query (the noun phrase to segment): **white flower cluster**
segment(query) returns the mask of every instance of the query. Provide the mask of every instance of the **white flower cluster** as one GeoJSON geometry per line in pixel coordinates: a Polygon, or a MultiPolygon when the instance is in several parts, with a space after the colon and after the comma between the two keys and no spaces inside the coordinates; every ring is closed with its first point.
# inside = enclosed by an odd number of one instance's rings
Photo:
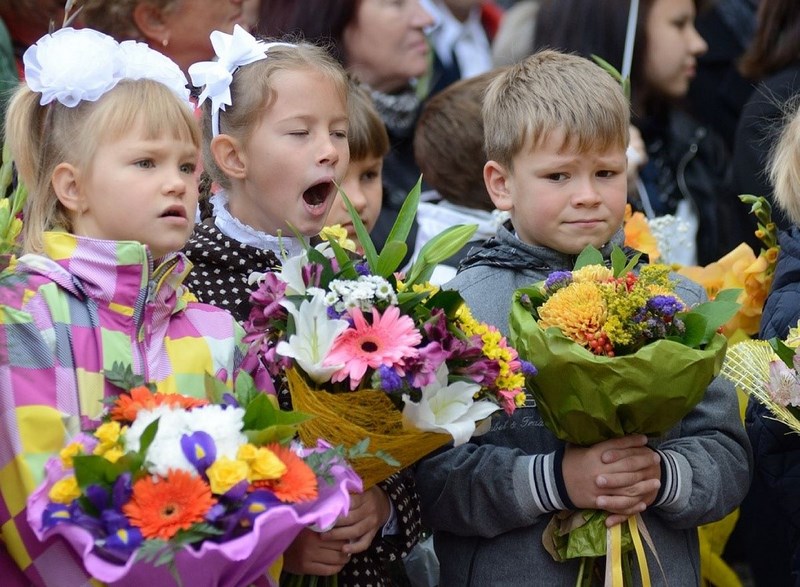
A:
{"type": "Polygon", "coordinates": [[[164,84],[190,106],[188,80],[176,63],[164,55],[149,48],[146,44],[133,41],[118,43],[112,37],[91,29],[80,29],[64,28],[43,37],[24,52],[25,80],[30,89],[41,94],[40,105],[46,105],[55,100],[68,107],[74,107],[82,101],[96,101],[123,79],[150,79],[164,84]]]}
{"type": "Polygon", "coordinates": [[[675,261],[675,255],[680,252],[692,247],[694,236],[691,232],[691,228],[688,223],[677,216],[670,214],[647,219],[653,237],[656,239],[658,248],[661,255],[661,262],[666,263],[670,263],[675,261]]]}
{"type": "Polygon", "coordinates": [[[135,421],[123,435],[126,450],[138,451],[140,447],[140,438],[147,426],[155,420],[159,419],[157,433],[147,452],[146,458],[148,471],[152,474],[166,477],[169,469],[178,469],[197,474],[197,470],[185,456],[181,447],[181,436],[203,430],[212,438],[216,448],[216,458],[225,457],[235,459],[240,445],[247,443],[247,437],[242,433],[244,412],[242,408],[225,407],[218,405],[209,405],[189,410],[162,405],[150,410],[139,410],[135,421]]]}
{"type": "Polygon", "coordinates": [[[360,276],[356,281],[344,280],[334,280],[330,282],[329,289],[324,298],[325,304],[340,313],[357,307],[364,312],[369,311],[378,301],[392,305],[397,305],[397,296],[391,284],[382,277],[374,275],[360,276]]]}

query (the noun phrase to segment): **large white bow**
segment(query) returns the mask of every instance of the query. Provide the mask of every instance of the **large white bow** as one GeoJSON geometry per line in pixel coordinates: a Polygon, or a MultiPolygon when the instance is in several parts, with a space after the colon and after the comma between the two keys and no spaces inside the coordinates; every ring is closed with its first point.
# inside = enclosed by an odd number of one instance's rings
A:
{"type": "Polygon", "coordinates": [[[230,88],[234,72],[240,67],[264,59],[269,48],[277,45],[292,46],[288,43],[266,43],[259,41],[237,23],[231,35],[217,30],[210,34],[211,43],[217,57],[217,61],[206,61],[193,64],[188,70],[193,86],[205,86],[198,99],[198,107],[207,99],[211,99],[212,113],[212,131],[214,136],[219,135],[219,112],[232,104],[230,88]]]}

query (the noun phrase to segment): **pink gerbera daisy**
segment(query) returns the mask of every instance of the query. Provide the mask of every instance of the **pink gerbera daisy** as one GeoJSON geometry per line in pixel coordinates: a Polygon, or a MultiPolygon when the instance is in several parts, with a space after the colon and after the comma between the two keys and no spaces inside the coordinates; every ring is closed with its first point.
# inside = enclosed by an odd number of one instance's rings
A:
{"type": "Polygon", "coordinates": [[[417,346],[423,338],[410,317],[401,314],[397,306],[389,306],[382,316],[376,308],[372,308],[372,323],[368,323],[359,307],[351,310],[354,325],[343,332],[334,342],[331,350],[325,361],[327,365],[345,364],[343,368],[333,374],[331,381],[336,382],[344,381],[349,375],[351,389],[357,388],[368,368],[375,369],[381,366],[395,367],[404,365],[404,359],[418,356],[417,346]]]}

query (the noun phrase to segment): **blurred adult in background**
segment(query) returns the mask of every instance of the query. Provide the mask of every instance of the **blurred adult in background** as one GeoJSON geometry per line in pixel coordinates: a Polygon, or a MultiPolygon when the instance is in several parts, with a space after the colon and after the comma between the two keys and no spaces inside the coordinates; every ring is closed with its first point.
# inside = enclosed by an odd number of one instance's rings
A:
{"type": "MultiPolygon", "coordinates": [[[[796,0],[763,0],[759,6],[756,34],[740,64],[743,75],[757,85],[743,109],[736,132],[733,153],[731,178],[728,197],[733,202],[738,202],[737,195],[745,193],[765,196],[772,200],[772,190],[766,168],[769,154],[774,145],[784,119],[786,102],[800,93],[800,3],[796,0]]],[[[736,237],[740,241],[747,241],[757,252],[761,244],[753,234],[757,227],[756,222],[745,205],[736,206],[728,223],[737,230],[736,237]]],[[[773,217],[781,230],[790,227],[792,222],[779,207],[773,207],[773,217]]]]}
{"type": "Polygon", "coordinates": [[[434,24],[427,32],[433,52],[433,62],[429,78],[430,95],[435,94],[454,82],[481,74],[492,68],[491,43],[497,32],[502,16],[502,10],[495,2],[479,0],[421,0],[423,7],[434,19],[434,24]]]}
{"type": "Polygon", "coordinates": [[[690,87],[687,99],[690,110],[698,120],[714,129],[723,139],[731,151],[736,127],[745,103],[752,93],[753,85],[739,72],[738,63],[751,41],[755,32],[758,0],[717,0],[698,12],[695,26],[708,45],[708,51],[698,58],[696,76],[690,87]]]}
{"type": "Polygon", "coordinates": [[[55,28],[60,28],[63,22],[65,0],[3,0],[0,4],[0,17],[8,29],[17,63],[18,77],[22,77],[22,56],[26,49],[37,41],[50,30],[51,21],[55,28]]]}
{"type": "MultiPolygon", "coordinates": [[[[417,0],[269,0],[262,0],[259,32],[267,36],[299,35],[311,42],[327,44],[349,72],[368,87],[381,117],[386,125],[390,140],[390,151],[383,163],[384,201],[378,221],[371,234],[377,246],[382,246],[409,190],[415,185],[420,173],[413,155],[413,132],[420,111],[422,99],[417,90],[416,80],[427,73],[430,55],[424,30],[433,24],[433,19],[417,0]]],[[[414,234],[409,236],[409,249],[413,249],[414,234]]]]}
{"type": "MultiPolygon", "coordinates": [[[[631,203],[652,218],[673,215],[680,225],[663,236],[672,239],[668,260],[682,264],[707,264],[727,252],[721,242],[722,227],[718,223],[718,200],[722,183],[727,171],[728,155],[722,140],[688,114],[679,104],[686,95],[696,70],[698,57],[707,51],[707,45],[694,27],[695,3],[691,0],[640,0],[630,81],[631,85],[632,124],[639,129],[647,150],[647,161],[639,170],[639,183],[631,203]]],[[[617,0],[542,0],[536,19],[534,42],[536,48],[548,47],[577,53],[586,57],[597,55],[621,71],[630,3],[617,0]]]]}
{"type": "Polygon", "coordinates": [[[210,40],[210,33],[215,30],[231,33],[235,24],[242,24],[244,0],[86,0],[81,16],[85,25],[110,35],[119,41],[135,40],[147,43],[150,47],[163,53],[177,63],[185,73],[194,62],[211,60],[215,55],[210,40]]]}

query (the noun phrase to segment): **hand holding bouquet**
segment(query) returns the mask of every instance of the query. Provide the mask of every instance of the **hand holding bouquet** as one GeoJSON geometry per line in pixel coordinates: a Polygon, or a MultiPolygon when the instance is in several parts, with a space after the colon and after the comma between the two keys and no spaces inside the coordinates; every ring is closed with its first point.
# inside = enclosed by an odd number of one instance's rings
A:
{"type": "Polygon", "coordinates": [[[253,349],[278,377],[285,368],[294,407],[317,416],[299,426],[302,438],[319,437],[347,445],[368,437],[381,454],[390,454],[396,462],[360,461],[355,465],[367,488],[450,441],[460,444],[472,437],[478,423],[502,407],[510,414],[523,396],[524,372],[533,369],[521,361],[497,330],[474,320],[457,292],[442,291],[426,282],[434,266],[468,241],[475,227],[455,226],[429,242],[406,275],[395,273],[406,251],[405,241],[419,198],[419,183],[408,197],[383,251],[378,254],[352,206],[351,214],[366,255],[352,259],[334,238],[284,261],[282,270],[260,276],[259,287],[252,297],[253,307],[246,327],[253,349]]]}
{"type": "MultiPolygon", "coordinates": [[[[585,446],[631,434],[660,435],[670,429],[702,399],[705,390],[721,366],[727,342],[716,330],[736,311],[737,303],[730,301],[738,292],[719,293],[716,300],[688,308],[676,293],[676,284],[667,267],[645,264],[637,274],[638,255],[629,261],[618,247],[611,254],[611,268],[605,266],[600,252],[589,246],[578,258],[573,271],[554,272],[546,280],[515,292],[510,319],[511,340],[523,358],[535,358],[538,374],[527,381],[545,425],[562,441],[585,446]]],[[[567,520],[551,524],[544,538],[546,547],[557,560],[608,555],[605,512],[584,511],[567,520]]],[[[638,531],[611,529],[618,534],[612,543],[618,551],[638,540],[638,531]]]]}
{"type": "Polygon", "coordinates": [[[137,386],[115,399],[102,422],[92,433],[81,433],[46,465],[46,480],[28,499],[28,521],[40,540],[61,534],[79,554],[87,571],[98,580],[117,585],[170,584],[169,572],[179,584],[249,585],[262,578],[304,526],[328,527],[349,508],[349,492],[361,490],[361,482],[341,458],[340,452],[323,443],[307,450],[291,440],[302,415],[279,410],[273,398],[253,390],[242,373],[233,395],[209,376],[208,400],[177,394],[154,393],[146,386],[137,386]]]}

